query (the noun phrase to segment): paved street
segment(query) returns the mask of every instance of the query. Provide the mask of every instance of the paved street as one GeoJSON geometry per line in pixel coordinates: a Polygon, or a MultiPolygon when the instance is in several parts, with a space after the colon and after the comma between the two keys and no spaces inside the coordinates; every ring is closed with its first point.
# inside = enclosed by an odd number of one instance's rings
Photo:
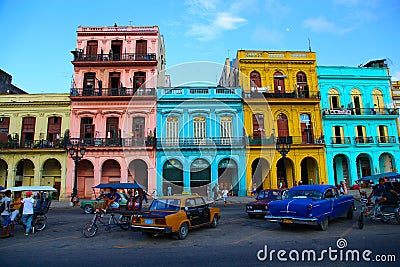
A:
{"type": "MultiPolygon", "coordinates": [[[[395,220],[385,224],[379,222],[367,223],[363,230],[357,229],[356,219],[358,215],[358,210],[353,220],[339,219],[330,223],[328,231],[322,232],[309,227],[299,226],[282,229],[279,225],[268,223],[261,219],[249,219],[244,211],[244,205],[239,203],[232,203],[225,208],[219,201],[213,205],[221,207],[221,219],[217,228],[196,229],[190,232],[186,240],[174,240],[169,237],[157,237],[149,238],[138,232],[126,231],[116,228],[107,233],[102,227],[94,238],[82,238],[81,229],[84,224],[90,221],[92,215],[83,214],[83,210],[77,207],[69,208],[54,208],[49,211],[47,229],[27,237],[23,235],[22,226],[16,226],[15,238],[0,239],[0,257],[2,266],[44,266],[97,266],[129,266],[135,265],[158,266],[278,266],[282,265],[313,266],[331,265],[350,266],[356,265],[365,266],[366,261],[355,262],[347,261],[330,261],[326,253],[324,262],[303,261],[297,262],[289,261],[285,263],[279,261],[275,252],[272,263],[269,259],[263,261],[257,260],[257,253],[261,259],[265,255],[263,251],[266,245],[269,256],[272,250],[284,249],[288,253],[292,250],[301,251],[314,249],[317,253],[330,248],[338,250],[337,255],[340,256],[337,242],[338,238],[344,238],[348,245],[341,248],[344,253],[349,249],[363,251],[367,249],[372,250],[371,259],[377,254],[394,255],[400,258],[400,249],[398,245],[400,237],[399,226],[395,220]]],[[[396,266],[392,263],[380,263],[381,266],[396,266]]],[[[370,266],[377,265],[374,261],[370,266]]]]}

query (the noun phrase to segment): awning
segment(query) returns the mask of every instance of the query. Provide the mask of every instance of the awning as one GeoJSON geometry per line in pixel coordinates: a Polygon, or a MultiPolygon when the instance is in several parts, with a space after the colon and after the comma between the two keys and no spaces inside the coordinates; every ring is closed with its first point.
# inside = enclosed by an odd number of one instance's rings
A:
{"type": "Polygon", "coordinates": [[[369,176],[363,177],[357,181],[379,180],[377,179],[381,178],[392,179],[400,178],[400,173],[394,172],[387,172],[385,173],[377,174],[369,176]]]}

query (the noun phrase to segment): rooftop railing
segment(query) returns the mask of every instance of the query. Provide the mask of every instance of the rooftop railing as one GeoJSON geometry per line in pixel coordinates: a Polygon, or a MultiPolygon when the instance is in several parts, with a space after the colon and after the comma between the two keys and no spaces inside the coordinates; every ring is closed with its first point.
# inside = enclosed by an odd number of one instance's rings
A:
{"type": "Polygon", "coordinates": [[[70,96],[155,96],[156,92],[155,88],[130,88],[123,87],[119,88],[71,88],[70,92],[70,96]]]}
{"type": "Polygon", "coordinates": [[[69,144],[79,143],[87,147],[116,147],[114,146],[121,147],[153,147],[155,143],[155,139],[153,138],[70,138],[69,144]]]}
{"type": "Polygon", "coordinates": [[[277,92],[245,92],[244,95],[245,98],[288,98],[299,99],[297,98],[306,99],[320,99],[320,91],[303,91],[299,92],[295,90],[291,92],[281,92],[283,93],[277,92]]]}
{"type": "Polygon", "coordinates": [[[332,109],[323,109],[322,114],[325,115],[398,115],[398,109],[394,108],[346,108],[348,109],[342,108],[336,108],[332,109]]]}
{"type": "Polygon", "coordinates": [[[203,138],[157,138],[157,147],[186,147],[207,146],[239,146],[244,145],[244,139],[241,137],[205,137],[203,138]]]}
{"type": "Polygon", "coordinates": [[[118,54],[120,53],[90,54],[85,54],[78,51],[71,51],[71,52],[74,56],[73,62],[74,61],[95,61],[99,62],[108,61],[156,61],[157,59],[156,54],[154,53],[148,53],[144,54],[136,53],[124,53],[118,54]]]}

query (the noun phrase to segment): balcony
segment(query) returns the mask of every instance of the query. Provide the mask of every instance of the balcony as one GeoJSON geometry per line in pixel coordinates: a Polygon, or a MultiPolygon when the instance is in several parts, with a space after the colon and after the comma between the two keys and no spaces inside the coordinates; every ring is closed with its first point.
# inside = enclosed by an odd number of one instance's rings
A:
{"type": "Polygon", "coordinates": [[[336,145],[342,145],[347,146],[351,144],[351,139],[350,137],[334,136],[335,137],[331,137],[330,142],[331,144],[336,145]]]}
{"type": "Polygon", "coordinates": [[[55,149],[64,148],[64,141],[65,140],[62,139],[58,140],[26,140],[23,142],[19,140],[11,140],[7,142],[0,142],[0,149],[55,149]]]}
{"type": "Polygon", "coordinates": [[[396,142],[396,137],[394,136],[377,136],[376,138],[377,142],[379,145],[386,144],[395,144],[396,142]]]}
{"type": "Polygon", "coordinates": [[[354,142],[356,146],[366,146],[370,145],[374,143],[374,140],[372,136],[362,137],[364,136],[357,136],[359,137],[354,137],[354,142]]]}
{"type": "Polygon", "coordinates": [[[225,147],[236,146],[240,146],[244,145],[244,141],[242,137],[207,137],[203,138],[157,138],[157,147],[161,148],[164,147],[169,147],[180,148],[189,147],[212,146],[225,147]]]}
{"type": "Polygon", "coordinates": [[[276,93],[278,92],[245,92],[244,94],[244,98],[261,98],[278,99],[282,98],[301,99],[320,99],[320,91],[307,91],[297,92],[297,90],[290,92],[276,93]]]}
{"type": "Polygon", "coordinates": [[[115,53],[103,54],[85,54],[79,51],[75,50],[76,51],[71,51],[71,52],[74,56],[73,62],[99,62],[122,61],[157,61],[156,54],[154,53],[139,54],[137,53],[125,53],[119,54],[115,53]]]}
{"type": "Polygon", "coordinates": [[[392,108],[353,108],[343,109],[338,108],[334,109],[323,109],[323,116],[328,115],[339,115],[337,116],[346,115],[398,115],[398,109],[392,108]]]}
{"type": "Polygon", "coordinates": [[[84,139],[78,138],[70,138],[69,143],[70,144],[74,144],[78,143],[82,144],[87,147],[142,147],[153,147],[155,142],[154,138],[82,138],[84,139]]]}
{"type": "Polygon", "coordinates": [[[156,92],[155,88],[130,88],[123,87],[119,88],[71,88],[70,92],[70,96],[155,96],[156,92]]]}

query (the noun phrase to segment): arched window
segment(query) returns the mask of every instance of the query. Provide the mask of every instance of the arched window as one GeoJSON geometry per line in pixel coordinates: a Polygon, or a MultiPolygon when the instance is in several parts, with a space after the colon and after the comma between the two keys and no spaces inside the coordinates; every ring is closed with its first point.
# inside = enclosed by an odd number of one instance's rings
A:
{"type": "Polygon", "coordinates": [[[384,114],[384,103],[383,96],[382,92],[378,89],[374,89],[372,94],[374,106],[373,109],[374,107],[375,112],[379,112],[380,114],[384,114]]]}
{"type": "Polygon", "coordinates": [[[169,145],[174,145],[178,144],[179,125],[179,121],[178,117],[174,116],[168,116],[166,122],[166,144],[169,145]]]}
{"type": "Polygon", "coordinates": [[[362,102],[361,93],[359,90],[354,88],[354,89],[351,90],[351,95],[352,101],[350,104],[351,106],[349,107],[354,114],[359,115],[363,114],[362,106],[362,102]]]}
{"type": "Polygon", "coordinates": [[[256,71],[252,71],[254,72],[251,72],[250,77],[250,84],[252,91],[256,91],[256,88],[260,88],[261,86],[261,78],[260,74],[256,71]]]}
{"type": "Polygon", "coordinates": [[[273,76],[274,76],[274,92],[277,93],[285,93],[285,84],[284,79],[285,77],[281,72],[277,71],[279,72],[275,72],[273,76]]]}
{"type": "Polygon", "coordinates": [[[330,105],[330,109],[339,109],[341,107],[340,104],[340,100],[339,93],[336,89],[332,88],[329,91],[329,97],[330,105]]]}
{"type": "Polygon", "coordinates": [[[278,136],[289,136],[288,121],[288,119],[286,115],[282,113],[278,115],[277,120],[278,132],[278,136]]]}
{"type": "Polygon", "coordinates": [[[296,74],[296,84],[298,96],[302,98],[309,98],[309,87],[307,83],[307,78],[305,73],[301,71],[296,74]]]}
{"type": "Polygon", "coordinates": [[[302,143],[305,144],[309,144],[313,143],[313,138],[312,127],[311,118],[309,114],[304,113],[300,115],[301,130],[302,138],[302,143]]]}
{"type": "Polygon", "coordinates": [[[264,132],[264,115],[262,114],[254,114],[252,115],[253,131],[253,137],[256,138],[260,138],[264,136],[263,134],[264,132]]]}

